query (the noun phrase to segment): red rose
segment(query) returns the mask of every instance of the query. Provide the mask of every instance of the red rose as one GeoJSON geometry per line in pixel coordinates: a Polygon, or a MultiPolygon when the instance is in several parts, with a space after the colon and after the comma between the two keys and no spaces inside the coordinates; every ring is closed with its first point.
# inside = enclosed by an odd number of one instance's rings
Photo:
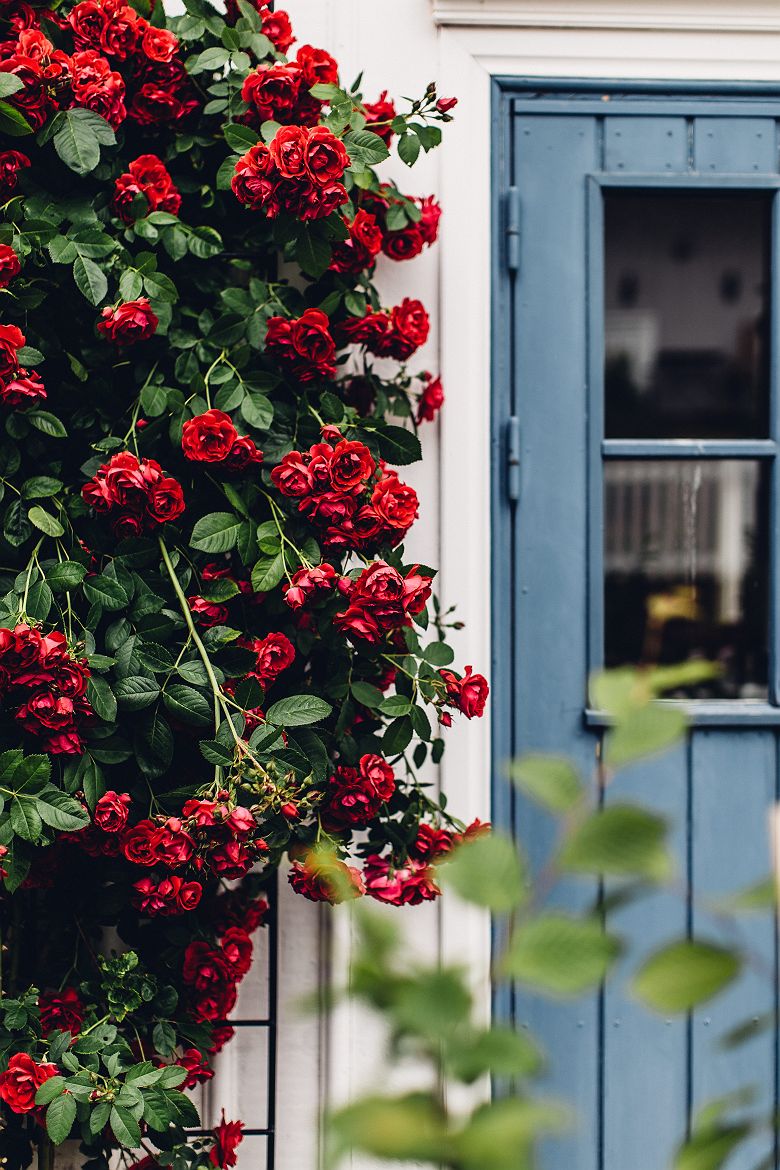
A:
{"type": "Polygon", "coordinates": [[[368,479],[372,477],[377,467],[368,448],[360,442],[342,440],[334,447],[330,463],[330,477],[333,487],[341,491],[353,493],[362,491],[368,479]]]}
{"type": "Polygon", "coordinates": [[[301,608],[310,598],[318,592],[330,592],[336,577],[336,572],[330,564],[324,563],[309,569],[301,569],[294,574],[291,580],[284,588],[284,597],[287,604],[294,610],[301,608]]]}
{"type": "Polygon", "coordinates": [[[365,888],[359,870],[331,857],[310,854],[303,862],[294,862],[289,872],[288,880],[295,892],[314,902],[327,902],[335,904],[363,895],[365,888]]]}
{"type": "Polygon", "coordinates": [[[426,245],[431,246],[438,238],[439,223],[443,210],[433,196],[417,199],[421,210],[421,218],[418,226],[426,245]]]}
{"type": "Polygon", "coordinates": [[[283,10],[270,11],[265,6],[260,10],[262,17],[262,33],[269,38],[280,53],[286,53],[295,40],[288,13],[283,10]]]}
{"type": "Polygon", "coordinates": [[[97,802],[94,814],[94,823],[105,833],[117,833],[122,831],[127,823],[131,801],[129,794],[112,791],[108,791],[97,802]]]}
{"type": "Polygon", "coordinates": [[[382,248],[382,234],[374,215],[364,210],[359,210],[352,222],[346,221],[349,232],[349,240],[339,242],[334,246],[330,269],[342,273],[357,274],[373,265],[375,259],[382,248]]]}
{"type": "Polygon", "coordinates": [[[21,272],[21,265],[17,253],[9,246],[5,244],[0,244],[0,288],[5,288],[21,272]]]}
{"type": "Polygon", "coordinates": [[[90,49],[74,54],[71,60],[71,73],[74,101],[76,105],[90,109],[104,117],[114,128],[118,127],[126,117],[124,81],[119,73],[111,70],[109,62],[99,53],[90,49]]]}
{"type": "Polygon", "coordinates": [[[440,675],[446,684],[447,702],[461,712],[468,718],[479,717],[483,715],[489,692],[489,686],[487,680],[481,674],[472,674],[472,666],[466,666],[464,675],[460,678],[448,670],[441,670],[440,675]]]}
{"type": "Polygon", "coordinates": [[[359,770],[340,766],[330,778],[326,813],[327,821],[332,827],[339,828],[367,825],[377,814],[384,803],[389,800],[395,790],[395,779],[392,769],[379,755],[364,755],[360,761],[359,770]]]}
{"type": "Polygon", "coordinates": [[[58,1074],[59,1070],[55,1064],[48,1063],[38,1064],[27,1053],[16,1053],[10,1057],[7,1069],[0,1077],[0,1097],[14,1113],[21,1114],[32,1112],[35,1107],[35,1095],[45,1081],[58,1074]]]}
{"type": "Polygon", "coordinates": [[[154,840],[154,849],[156,861],[170,869],[175,869],[188,863],[194,854],[195,846],[193,839],[182,827],[182,822],[177,818],[169,818],[165,824],[161,826],[154,840]]]}
{"type": "Polygon", "coordinates": [[[40,377],[35,371],[29,372],[23,369],[19,369],[5,380],[0,381],[0,398],[6,405],[16,409],[27,406],[31,406],[46,398],[46,389],[40,377]]]}
{"type": "Polygon", "coordinates": [[[420,301],[406,298],[391,310],[391,355],[399,360],[407,360],[428,338],[430,323],[428,315],[420,301]]]}
{"type": "Polygon", "coordinates": [[[299,66],[291,64],[275,64],[273,65],[261,65],[247,76],[242,86],[242,97],[248,104],[256,119],[260,123],[271,120],[284,124],[291,124],[297,121],[296,115],[299,105],[302,76],[299,66]]]}
{"type": "Polygon", "coordinates": [[[383,636],[410,623],[409,618],[422,610],[431,592],[431,579],[418,574],[415,566],[403,578],[397,570],[379,559],[362,572],[350,593],[348,610],[335,616],[334,624],[353,637],[373,642],[380,641],[383,636]]]}
{"type": "Polygon", "coordinates": [[[100,32],[100,45],[104,52],[123,60],[130,56],[136,47],[142,30],[146,24],[131,7],[105,4],[104,8],[110,15],[100,32]]]}
{"type": "Polygon", "coordinates": [[[202,897],[202,885],[197,881],[193,880],[188,882],[181,882],[177,894],[177,898],[178,908],[183,912],[189,912],[194,910],[200,902],[202,897]]]}
{"type": "Polygon", "coordinates": [[[150,60],[167,63],[171,61],[177,52],[179,45],[178,38],[166,28],[158,28],[150,25],[145,28],[141,41],[142,50],[150,60]]]}
{"type": "Polygon", "coordinates": [[[25,345],[25,336],[18,327],[11,325],[0,325],[0,377],[4,377],[18,368],[17,351],[25,345]]]}
{"type": "Polygon", "coordinates": [[[199,1084],[205,1083],[214,1077],[214,1071],[203,1057],[198,1048],[190,1047],[174,1060],[176,1064],[187,1070],[187,1077],[180,1087],[181,1091],[195,1088],[199,1084]]]}
{"type": "Polygon", "coordinates": [[[325,187],[341,179],[350,161],[349,156],[341,140],[335,137],[329,129],[320,126],[309,131],[304,148],[304,161],[306,172],[313,183],[320,187],[325,187]]]}
{"type": "Polygon", "coordinates": [[[295,658],[295,650],[289,639],[283,633],[270,633],[265,638],[252,640],[250,647],[255,655],[255,665],[250,673],[254,674],[263,685],[269,685],[285,670],[291,666],[295,658]]]}
{"type": "Polygon", "coordinates": [[[378,99],[372,103],[364,103],[364,108],[367,120],[365,128],[376,134],[389,146],[394,133],[391,124],[396,115],[396,109],[392,100],[387,98],[387,90],[380,94],[378,99]]]}
{"type": "Polygon", "coordinates": [[[260,141],[241,157],[236,165],[231,185],[232,190],[239,202],[253,210],[264,209],[269,216],[278,215],[280,208],[276,195],[276,183],[273,177],[274,171],[274,162],[269,147],[260,141]]]}
{"type": "Polygon", "coordinates": [[[266,339],[266,349],[290,365],[293,372],[302,383],[335,376],[335,343],[329,328],[330,324],[328,316],[319,309],[307,309],[300,318],[289,321],[279,317],[270,317],[266,339]]]}
{"type": "Polygon", "coordinates": [[[301,46],[296,53],[296,62],[302,72],[304,85],[309,89],[317,84],[338,84],[338,65],[334,58],[325,51],[307,44],[301,46]]]}
{"type": "Polygon", "coordinates": [[[53,1030],[69,1031],[74,1036],[78,1034],[84,1019],[84,1007],[75,988],[67,987],[60,992],[41,993],[39,1000],[41,1028],[44,1036],[48,1037],[53,1030]]]}
{"type": "Polygon", "coordinates": [[[382,477],[373,490],[371,502],[376,513],[395,539],[401,539],[411,526],[419,514],[419,503],[417,495],[413,488],[401,482],[396,472],[392,470],[385,470],[382,477]]]}
{"type": "Polygon", "coordinates": [[[8,150],[0,152],[0,196],[4,197],[12,194],[17,187],[20,170],[29,167],[31,163],[28,156],[16,150],[8,150]]]}
{"type": "Polygon", "coordinates": [[[200,596],[191,596],[187,599],[190,610],[196,617],[199,624],[205,628],[211,628],[218,625],[226,625],[229,615],[227,606],[208,601],[200,596]]]}
{"type": "Polygon", "coordinates": [[[387,232],[384,237],[382,248],[385,255],[396,261],[410,260],[420,254],[423,250],[425,242],[421,230],[417,224],[412,224],[401,230],[387,232]]]}
{"type": "Polygon", "coordinates": [[[141,297],[136,300],[120,304],[114,308],[106,306],[102,311],[102,319],[97,326],[98,331],[118,346],[128,346],[147,339],[155,333],[159,322],[147,298],[141,297]]]}
{"type": "Polygon", "coordinates": [[[239,927],[232,926],[222,935],[221,944],[222,950],[236,978],[240,979],[249,971],[252,961],[253,946],[248,933],[239,927]]]}
{"type": "Polygon", "coordinates": [[[148,498],[147,513],[155,523],[160,524],[174,521],[185,511],[185,505],[181,485],[173,477],[164,477],[149,490],[148,498]]]}
{"type": "MultiPolygon", "coordinates": [[[[272,482],[282,494],[288,497],[300,498],[309,494],[313,486],[312,478],[308,465],[308,460],[299,451],[293,451],[286,454],[279,465],[271,470],[271,476],[272,482]]],[[[283,322],[283,318],[274,318],[275,321],[283,322]]]]}
{"type": "Polygon", "coordinates": [[[122,851],[126,859],[134,864],[152,867],[156,862],[156,841],[158,833],[158,826],[152,821],[147,819],[139,822],[131,829],[124,832],[121,841],[122,851]]]}
{"type": "Polygon", "coordinates": [[[244,472],[248,467],[261,464],[264,458],[263,452],[258,448],[252,439],[247,436],[238,436],[232,445],[224,462],[224,470],[234,473],[244,472]]]}
{"type": "Polygon", "coordinates": [[[401,866],[394,865],[391,858],[384,858],[374,854],[367,857],[363,872],[366,893],[377,900],[391,905],[416,905],[424,901],[434,900],[441,893],[434,879],[434,872],[425,862],[410,858],[401,866]]]}
{"type": "Polygon", "coordinates": [[[443,405],[445,399],[441,381],[438,377],[434,379],[429,375],[421,375],[424,379],[423,389],[418,400],[416,420],[418,424],[424,421],[434,421],[436,415],[443,405]]]}
{"type": "Polygon", "coordinates": [[[457,105],[458,99],[453,97],[449,98],[441,98],[436,101],[436,109],[441,113],[446,114],[457,105]]]}
{"type": "Polygon", "coordinates": [[[309,132],[305,128],[298,126],[286,126],[279,129],[269,147],[271,157],[281,176],[286,179],[295,179],[300,178],[306,174],[306,166],[305,157],[307,141],[309,132]]]}
{"type": "Polygon", "coordinates": [[[197,940],[190,943],[185,950],[182,975],[185,983],[199,991],[205,991],[214,986],[221,987],[235,981],[228,957],[205,941],[197,940]]]}
{"type": "Polygon", "coordinates": [[[289,205],[285,204],[285,209],[304,222],[322,219],[327,217],[348,201],[348,196],[344,185],[338,182],[321,185],[312,182],[298,184],[294,198],[289,205]]]}
{"type": "Polygon", "coordinates": [[[70,23],[76,48],[95,48],[100,45],[101,35],[108,22],[108,16],[103,6],[94,0],[83,0],[72,8],[67,18],[70,23]]]}
{"type": "Polygon", "coordinates": [[[428,862],[447,854],[452,850],[454,842],[453,834],[444,829],[437,828],[430,824],[424,823],[419,825],[417,837],[411,851],[417,859],[428,862]]]}
{"type": "Polygon", "coordinates": [[[239,435],[229,415],[216,409],[211,409],[206,412],[184,423],[182,434],[182,449],[186,458],[192,461],[207,462],[222,462],[227,456],[239,435]]]}
{"type": "Polygon", "coordinates": [[[177,214],[181,204],[181,197],[163,163],[153,154],[140,156],[129,164],[128,172],[122,175],[116,180],[112,207],[124,222],[131,223],[138,215],[145,216],[148,212],[158,210],[166,211],[172,214],[177,214]],[[144,204],[139,210],[136,203],[140,196],[144,196],[144,204]]]}
{"type": "Polygon", "coordinates": [[[225,880],[229,881],[241,879],[252,866],[253,860],[244,845],[237,841],[230,841],[213,851],[210,857],[210,864],[213,872],[225,880]]]}
{"type": "Polygon", "coordinates": [[[214,1145],[209,1154],[212,1165],[222,1170],[226,1170],[237,1165],[237,1157],[236,1150],[242,1140],[243,1123],[239,1121],[233,1122],[226,1122],[224,1109],[220,1123],[214,1130],[214,1145]]]}
{"type": "Polygon", "coordinates": [[[225,824],[237,839],[246,839],[256,827],[256,822],[252,813],[245,806],[236,806],[225,820],[225,824]]]}

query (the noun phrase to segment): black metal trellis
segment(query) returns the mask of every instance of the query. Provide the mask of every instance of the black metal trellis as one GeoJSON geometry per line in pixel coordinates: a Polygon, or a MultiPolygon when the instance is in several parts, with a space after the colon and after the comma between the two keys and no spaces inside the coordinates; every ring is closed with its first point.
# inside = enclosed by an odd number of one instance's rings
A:
{"type": "MultiPolygon", "coordinates": [[[[279,904],[278,893],[278,875],[274,872],[265,891],[269,907],[265,928],[268,933],[268,985],[267,1016],[252,1018],[230,1019],[223,1022],[235,1029],[258,1028],[267,1030],[266,1077],[266,1125],[258,1127],[246,1127],[243,1131],[244,1138],[266,1138],[265,1170],[275,1170],[276,1134],[278,1011],[279,904]]],[[[212,1130],[191,1131],[192,1136],[211,1136],[212,1130]]]]}

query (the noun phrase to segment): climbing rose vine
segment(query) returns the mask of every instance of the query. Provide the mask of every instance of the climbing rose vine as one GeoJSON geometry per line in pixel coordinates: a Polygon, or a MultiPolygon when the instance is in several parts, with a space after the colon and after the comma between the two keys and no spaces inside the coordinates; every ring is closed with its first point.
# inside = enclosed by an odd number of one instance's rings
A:
{"type": "Polygon", "coordinates": [[[378,266],[410,260],[436,242],[441,211],[434,197],[412,198],[374,170],[394,150],[407,165],[438,144],[454,103],[430,85],[419,99],[399,101],[346,89],[328,52],[296,41],[287,13],[233,0],[220,12],[203,0],[185,0],[186,13],[167,19],[159,0],[67,0],[53,5],[3,0],[0,48],[0,735],[1,976],[0,1025],[0,1151],[9,1170],[29,1165],[36,1143],[45,1168],[62,1140],[77,1137],[92,1170],[106,1170],[117,1148],[128,1166],[219,1167],[235,1166],[242,1123],[224,1118],[212,1136],[186,1138],[199,1119],[185,1090],[212,1077],[212,1058],[229,1041],[238,985],[251,966],[254,933],[267,918],[267,880],[286,859],[291,888],[315,902],[366,896],[401,906],[437,897],[436,866],[459,840],[483,830],[457,822],[417,772],[442,754],[441,726],[483,714],[488,687],[470,665],[459,671],[445,637],[453,621],[435,602],[435,570],[407,559],[403,542],[420,509],[403,469],[421,456],[417,428],[434,420],[445,399],[440,379],[414,361],[429,332],[429,314],[413,294],[384,305],[373,282],[378,266]]]}

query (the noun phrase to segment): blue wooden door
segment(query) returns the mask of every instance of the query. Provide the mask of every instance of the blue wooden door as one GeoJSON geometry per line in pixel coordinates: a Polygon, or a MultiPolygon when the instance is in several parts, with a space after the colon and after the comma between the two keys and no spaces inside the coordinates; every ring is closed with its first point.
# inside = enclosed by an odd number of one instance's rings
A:
{"type": "MultiPolygon", "coordinates": [[[[616,89],[574,84],[497,87],[495,113],[496,193],[494,447],[494,634],[496,807],[534,860],[546,855],[553,831],[546,817],[511,792],[499,772],[502,759],[531,750],[565,752],[592,773],[604,722],[587,707],[587,677],[603,665],[711,657],[723,667],[719,682],[679,697],[690,706],[694,726],[685,746],[627,772],[605,798],[636,797],[674,823],[681,888],[615,913],[615,923],[634,943],[633,963],[658,942],[689,932],[717,939],[721,925],[705,911],[707,896],[726,894],[765,875],[769,867],[767,814],[778,793],[778,486],[779,142],[780,104],[767,93],[712,91],[696,87],[672,96],[653,86],[616,89]]],[[[500,999],[499,1012],[540,1036],[551,1058],[550,1089],[577,1107],[577,1134],[544,1148],[542,1170],[663,1170],[700,1103],[749,1082],[769,1112],[778,1095],[778,1031],[767,1030],[736,1052],[723,1052],[717,1040],[734,1022],[776,1011],[777,939],[772,917],[757,915],[744,923],[745,939],[767,967],[688,1019],[659,1019],[623,996],[620,975],[605,991],[570,1006],[549,1006],[516,991],[500,999]]],[[[728,1164],[731,1170],[777,1165],[770,1140],[756,1139],[728,1164]]],[[[564,905],[591,904],[599,892],[581,881],[558,892],[564,905]]]]}

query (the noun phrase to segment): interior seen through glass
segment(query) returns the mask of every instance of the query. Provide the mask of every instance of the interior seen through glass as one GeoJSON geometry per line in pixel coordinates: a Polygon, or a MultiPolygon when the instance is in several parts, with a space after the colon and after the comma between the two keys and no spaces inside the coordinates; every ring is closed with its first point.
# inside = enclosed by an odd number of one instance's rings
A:
{"type": "Polygon", "coordinates": [[[605,406],[606,438],[760,438],[768,435],[769,393],[769,265],[771,230],[771,193],[693,193],[612,191],[605,195],[605,323],[606,327],[605,406]]]}
{"type": "Polygon", "coordinates": [[[742,460],[612,459],[605,461],[605,665],[677,663],[699,658],[719,664],[720,677],[687,693],[702,698],[766,699],[767,662],[769,465],[764,461],[742,460]]]}

